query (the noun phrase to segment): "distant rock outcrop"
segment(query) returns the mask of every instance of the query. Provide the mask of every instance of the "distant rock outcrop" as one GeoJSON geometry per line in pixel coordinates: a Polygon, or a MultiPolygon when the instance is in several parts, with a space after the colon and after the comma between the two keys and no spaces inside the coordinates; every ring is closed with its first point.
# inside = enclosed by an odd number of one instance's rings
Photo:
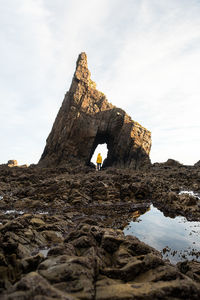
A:
{"type": "Polygon", "coordinates": [[[169,159],[165,162],[161,162],[159,163],[157,162],[152,165],[155,167],[164,167],[162,166],[167,167],[177,167],[184,166],[178,161],[173,159],[169,159]]]}
{"type": "Polygon", "coordinates": [[[7,166],[8,165],[9,167],[13,167],[18,166],[18,164],[17,160],[8,160],[7,166]]]}
{"type": "Polygon", "coordinates": [[[200,159],[198,162],[193,165],[196,167],[200,167],[200,159]]]}
{"type": "Polygon", "coordinates": [[[146,129],[136,122],[121,109],[114,106],[108,102],[105,95],[96,89],[96,84],[90,78],[90,74],[87,64],[87,57],[85,53],[81,53],[78,58],[75,72],[70,89],[66,94],[53,126],[52,130],[47,140],[46,146],[39,162],[40,166],[56,166],[68,163],[75,164],[89,164],[92,156],[98,144],[106,143],[108,148],[108,154],[107,158],[104,162],[104,166],[111,166],[136,168],[140,168],[150,164],[149,154],[151,146],[151,133],[146,129]]]}

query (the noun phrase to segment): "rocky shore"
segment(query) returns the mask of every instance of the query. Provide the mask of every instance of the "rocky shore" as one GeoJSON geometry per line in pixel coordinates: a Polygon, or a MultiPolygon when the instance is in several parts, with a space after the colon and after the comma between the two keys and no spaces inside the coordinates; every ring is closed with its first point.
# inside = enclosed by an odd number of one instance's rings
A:
{"type": "MultiPolygon", "coordinates": [[[[133,219],[149,210],[151,204],[158,208],[167,216],[183,216],[192,221],[200,221],[200,166],[199,162],[192,166],[184,166],[173,160],[169,160],[165,163],[151,165],[149,155],[151,147],[151,132],[135,121],[123,110],[112,105],[103,93],[96,89],[96,84],[91,80],[85,53],[81,53],[78,58],[71,86],[64,99],[46,143],[46,145],[38,165],[17,166],[17,160],[9,160],[7,165],[0,165],[0,300],[35,300],[72,299],[93,300],[166,299],[200,299],[200,262],[186,260],[173,265],[167,260],[162,260],[162,253],[142,242],[134,236],[124,235],[123,230],[133,219]],[[90,161],[97,145],[107,143],[108,155],[103,164],[103,169],[97,172],[90,161]]],[[[146,235],[152,235],[149,230],[146,235]]],[[[196,257],[200,256],[197,252],[196,257]]]]}
{"type": "Polygon", "coordinates": [[[72,167],[67,165],[61,168],[42,168],[33,165],[25,168],[0,165],[0,299],[95,299],[200,299],[200,263],[186,261],[172,266],[168,260],[163,260],[160,252],[143,243],[133,236],[124,236],[123,229],[134,216],[136,212],[140,214],[144,213],[152,203],[166,215],[175,216],[179,215],[184,216],[189,220],[200,221],[200,200],[194,195],[179,193],[184,190],[200,192],[200,168],[198,164],[194,166],[184,166],[170,160],[163,164],[155,164],[145,171],[133,171],[126,169],[108,168],[98,172],[91,168],[82,166],[72,167]]]}

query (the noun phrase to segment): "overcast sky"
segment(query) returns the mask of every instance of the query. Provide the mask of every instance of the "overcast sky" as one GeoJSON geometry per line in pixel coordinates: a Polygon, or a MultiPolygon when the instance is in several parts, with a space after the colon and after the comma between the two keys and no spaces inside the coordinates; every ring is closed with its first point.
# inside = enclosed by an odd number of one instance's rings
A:
{"type": "Polygon", "coordinates": [[[97,88],[105,94],[111,103],[123,109],[134,119],[152,132],[152,141],[151,158],[152,162],[166,161],[169,157],[175,159],[185,164],[192,164],[200,160],[200,103],[200,0],[0,0],[0,35],[1,39],[0,62],[0,139],[1,143],[0,156],[0,163],[5,163],[10,159],[17,159],[20,164],[29,163],[37,163],[43,151],[47,138],[65,94],[69,88],[74,71],[77,58],[79,53],[85,51],[88,56],[88,63],[93,79],[97,84],[97,88]]]}

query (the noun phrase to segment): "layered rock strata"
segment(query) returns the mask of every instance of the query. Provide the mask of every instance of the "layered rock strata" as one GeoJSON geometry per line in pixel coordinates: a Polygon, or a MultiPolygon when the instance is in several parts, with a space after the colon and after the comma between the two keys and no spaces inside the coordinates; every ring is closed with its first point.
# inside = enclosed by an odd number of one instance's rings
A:
{"type": "Polygon", "coordinates": [[[151,133],[128,116],[125,111],[110,104],[107,100],[104,94],[96,89],[96,85],[91,79],[87,64],[87,57],[85,53],[81,53],[78,58],[75,72],[70,89],[66,94],[53,126],[52,130],[47,140],[45,149],[39,162],[39,165],[47,167],[52,166],[65,165],[67,162],[73,164],[89,164],[93,154],[98,144],[106,143],[108,148],[108,155],[106,161],[104,161],[104,166],[115,166],[122,167],[139,168],[150,164],[149,155],[151,144],[151,133]]]}

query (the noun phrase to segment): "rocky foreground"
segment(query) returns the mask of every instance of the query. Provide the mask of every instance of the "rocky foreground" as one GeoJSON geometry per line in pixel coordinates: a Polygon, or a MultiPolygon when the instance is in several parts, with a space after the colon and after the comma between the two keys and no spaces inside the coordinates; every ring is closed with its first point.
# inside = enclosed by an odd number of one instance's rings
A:
{"type": "Polygon", "coordinates": [[[122,230],[133,217],[135,212],[143,213],[152,203],[166,214],[172,216],[181,215],[190,220],[200,221],[200,204],[198,198],[185,194],[179,195],[180,191],[185,189],[200,192],[200,167],[186,167],[169,160],[166,164],[155,164],[148,171],[142,172],[110,168],[97,172],[93,169],[88,167],[44,169],[37,166],[31,166],[27,168],[0,166],[0,299],[33,299],[38,300],[47,299],[172,299],[200,299],[200,262],[183,262],[173,266],[167,261],[162,260],[160,253],[132,236],[125,237],[122,230]]]}

